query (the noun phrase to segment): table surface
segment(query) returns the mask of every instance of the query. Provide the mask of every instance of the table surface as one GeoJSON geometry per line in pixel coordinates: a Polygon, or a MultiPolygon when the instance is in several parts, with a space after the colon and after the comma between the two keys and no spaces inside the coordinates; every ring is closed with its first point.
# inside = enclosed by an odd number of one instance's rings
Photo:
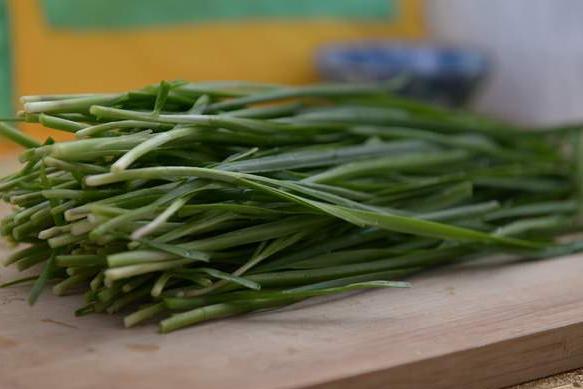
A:
{"type": "Polygon", "coordinates": [[[518,385],[507,389],[574,389],[583,387],[583,368],[541,379],[518,385]]]}

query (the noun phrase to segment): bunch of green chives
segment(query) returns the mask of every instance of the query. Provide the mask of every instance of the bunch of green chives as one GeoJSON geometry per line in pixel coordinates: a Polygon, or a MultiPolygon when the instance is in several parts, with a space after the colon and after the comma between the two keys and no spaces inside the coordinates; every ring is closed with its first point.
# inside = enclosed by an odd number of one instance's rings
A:
{"type": "Polygon", "coordinates": [[[14,209],[1,223],[0,232],[6,239],[22,246],[5,261],[23,271],[38,266],[41,274],[9,283],[32,282],[31,304],[49,282],[57,295],[82,291],[86,303],[76,314],[126,311],[125,323],[127,327],[158,317],[162,333],[207,320],[289,305],[307,298],[365,288],[409,286],[401,280],[410,275],[440,265],[501,253],[539,259],[583,250],[582,242],[555,243],[558,236],[577,231],[582,175],[577,128],[528,131],[503,122],[395,97],[391,83],[372,85],[319,85],[296,87],[240,82],[197,83],[164,82],[120,94],[24,96],[20,120],[40,123],[47,128],[73,133],[76,140],[56,143],[49,138],[42,145],[7,124],[0,124],[0,133],[28,149],[22,154],[23,170],[0,181],[0,194],[14,209]]]}

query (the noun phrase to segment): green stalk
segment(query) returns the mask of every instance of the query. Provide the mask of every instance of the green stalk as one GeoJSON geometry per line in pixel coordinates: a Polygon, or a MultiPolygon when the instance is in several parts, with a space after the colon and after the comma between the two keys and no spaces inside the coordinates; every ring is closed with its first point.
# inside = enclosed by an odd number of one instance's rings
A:
{"type": "Polygon", "coordinates": [[[300,301],[300,299],[286,298],[287,299],[267,300],[254,300],[242,302],[223,303],[204,307],[183,313],[176,314],[160,322],[160,333],[167,333],[189,326],[200,323],[204,321],[220,319],[261,309],[266,309],[279,307],[300,301]]]}
{"type": "Polygon", "coordinates": [[[193,262],[191,259],[178,259],[174,260],[159,262],[147,263],[136,265],[131,265],[114,268],[109,269],[105,271],[105,276],[107,280],[114,281],[150,273],[174,268],[193,262]]]}
{"type": "Polygon", "coordinates": [[[37,141],[20,131],[14,127],[4,122],[0,122],[0,135],[12,141],[17,144],[22,146],[26,148],[35,148],[41,146],[37,141]]]}
{"type": "Polygon", "coordinates": [[[124,95],[122,94],[106,94],[102,95],[93,95],[81,97],[76,97],[57,100],[34,101],[24,102],[24,110],[28,113],[51,113],[74,112],[83,112],[88,111],[91,106],[97,104],[111,104],[124,95]]]}
{"type": "Polygon", "coordinates": [[[163,303],[157,303],[145,308],[144,308],[124,317],[124,327],[128,328],[132,327],[142,322],[152,318],[163,312],[165,308],[163,303]]]}

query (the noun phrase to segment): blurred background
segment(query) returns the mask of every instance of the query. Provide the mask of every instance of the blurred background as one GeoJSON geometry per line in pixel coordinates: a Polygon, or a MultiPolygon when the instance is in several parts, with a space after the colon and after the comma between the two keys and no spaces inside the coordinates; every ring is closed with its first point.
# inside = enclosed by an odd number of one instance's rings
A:
{"type": "Polygon", "coordinates": [[[583,1],[575,0],[247,0],[0,0],[0,117],[13,116],[18,107],[17,96],[29,94],[115,91],[135,88],[164,79],[211,80],[238,79],[293,84],[321,81],[371,81],[401,76],[405,79],[401,93],[451,106],[459,106],[528,124],[543,124],[573,121],[583,118],[583,1]]]}

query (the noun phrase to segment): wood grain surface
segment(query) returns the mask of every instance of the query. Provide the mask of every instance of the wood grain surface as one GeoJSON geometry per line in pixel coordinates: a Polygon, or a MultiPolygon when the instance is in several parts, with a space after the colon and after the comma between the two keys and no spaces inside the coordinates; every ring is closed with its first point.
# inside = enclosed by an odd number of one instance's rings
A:
{"type": "MultiPolygon", "coordinates": [[[[378,290],[309,301],[279,310],[208,323],[167,335],[159,335],[154,324],[129,330],[123,329],[120,316],[96,315],[76,319],[72,312],[83,303],[80,296],[56,297],[46,292],[32,309],[26,302],[28,287],[0,288],[0,389],[30,389],[39,387],[64,389],[115,388],[238,388],[242,389],[349,388],[500,388],[583,366],[583,256],[572,256],[555,260],[504,265],[488,263],[460,266],[426,274],[413,279],[414,287],[406,290],[378,290]]],[[[0,283],[14,278],[17,274],[11,269],[0,268],[0,283]]],[[[0,247],[0,263],[9,249],[0,247]]],[[[9,164],[0,162],[0,170],[9,169],[9,164]]]]}
{"type": "MultiPolygon", "coordinates": [[[[44,387],[77,388],[295,388],[497,388],[583,366],[583,290],[581,281],[583,259],[573,256],[556,260],[506,265],[484,264],[445,269],[413,279],[415,288],[404,290],[377,290],[324,300],[315,300],[277,311],[254,314],[206,324],[167,335],[158,335],[153,324],[125,331],[118,316],[96,315],[76,319],[71,312],[82,302],[78,296],[59,298],[46,293],[34,309],[25,305],[27,287],[0,289],[0,388],[36,388],[40,382],[44,387]]],[[[10,272],[3,271],[3,280],[10,278],[10,272]]]]}

